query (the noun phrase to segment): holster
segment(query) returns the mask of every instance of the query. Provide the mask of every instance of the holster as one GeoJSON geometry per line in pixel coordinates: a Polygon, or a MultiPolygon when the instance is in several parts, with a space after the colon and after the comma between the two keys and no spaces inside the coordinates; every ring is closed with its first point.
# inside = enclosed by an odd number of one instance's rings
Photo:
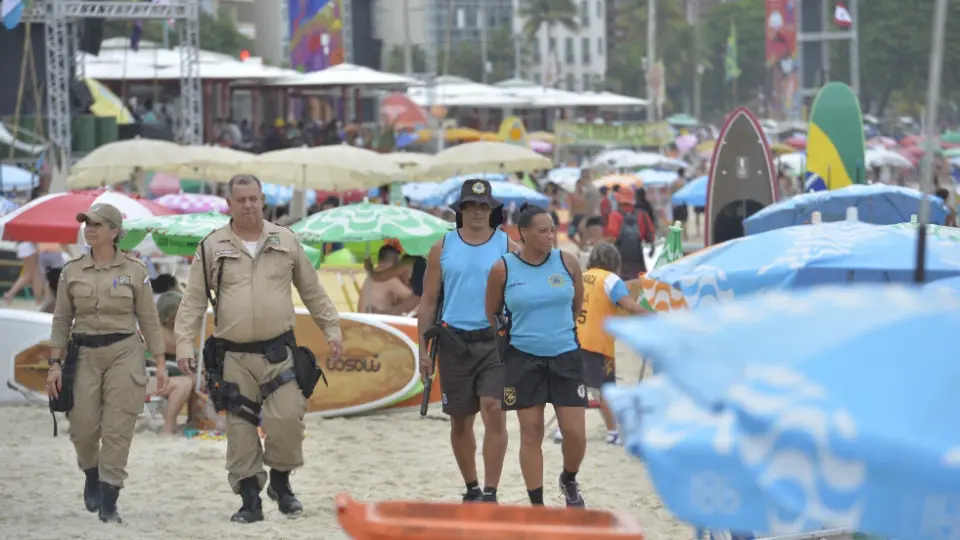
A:
{"type": "Polygon", "coordinates": [[[442,344],[442,347],[449,347],[448,351],[452,354],[459,356],[467,354],[469,350],[465,341],[459,336],[455,330],[448,325],[442,322],[433,326],[424,332],[425,341],[434,340],[433,346],[436,347],[442,344]]]}
{"type": "Polygon", "coordinates": [[[304,397],[308,399],[311,397],[318,383],[322,379],[326,387],[329,386],[325,375],[319,366],[313,351],[306,347],[301,347],[293,346],[293,359],[295,378],[298,385],[304,397]]]}
{"type": "Polygon", "coordinates": [[[495,333],[495,337],[496,347],[501,363],[503,363],[505,356],[505,354],[510,345],[509,320],[503,315],[499,313],[496,317],[497,327],[495,333]]]}
{"type": "Polygon", "coordinates": [[[49,407],[54,424],[54,437],[58,436],[58,427],[55,412],[69,413],[74,406],[75,385],[76,377],[77,365],[79,358],[79,344],[75,339],[71,339],[68,343],[66,357],[61,367],[61,387],[56,398],[49,397],[49,407]]]}

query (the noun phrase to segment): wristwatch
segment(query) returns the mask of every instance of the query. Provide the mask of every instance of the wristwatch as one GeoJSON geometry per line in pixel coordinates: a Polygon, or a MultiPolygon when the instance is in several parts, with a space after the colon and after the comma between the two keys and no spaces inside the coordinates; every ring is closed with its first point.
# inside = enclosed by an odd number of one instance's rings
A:
{"type": "Polygon", "coordinates": [[[48,360],[48,367],[52,367],[55,363],[57,366],[62,367],[62,361],[59,359],[55,358],[51,358],[49,359],[48,360]]]}

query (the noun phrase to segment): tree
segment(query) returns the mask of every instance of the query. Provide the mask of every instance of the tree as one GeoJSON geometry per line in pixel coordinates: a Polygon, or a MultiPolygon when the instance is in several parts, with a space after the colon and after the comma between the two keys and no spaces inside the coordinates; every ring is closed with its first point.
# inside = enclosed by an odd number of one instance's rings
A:
{"type": "MultiPolygon", "coordinates": [[[[386,65],[386,71],[401,74],[405,74],[405,68],[404,47],[399,45],[393,47],[389,52],[386,65]]],[[[427,73],[427,57],[423,48],[418,45],[411,45],[412,69],[414,73],[427,73]]]]}
{"type": "MultiPolygon", "coordinates": [[[[200,28],[200,46],[204,50],[235,56],[246,50],[255,56],[254,44],[251,39],[239,32],[233,19],[224,13],[216,17],[201,11],[199,20],[200,28]]],[[[106,39],[120,37],[128,38],[132,35],[133,21],[106,21],[104,34],[106,39]]],[[[163,44],[164,22],[160,21],[144,21],[142,25],[143,31],[142,40],[163,44]]],[[[179,40],[179,32],[173,26],[168,33],[169,42],[171,46],[177,45],[179,40]]]]}
{"type": "MultiPolygon", "coordinates": [[[[511,78],[514,72],[515,62],[514,40],[510,27],[506,25],[490,29],[487,36],[487,57],[491,70],[488,74],[488,80],[493,82],[511,78]]],[[[448,51],[442,49],[438,56],[438,66],[450,66],[447,74],[466,78],[476,82],[482,81],[484,65],[481,49],[478,43],[461,42],[450,51],[449,63],[445,62],[448,51]]]]}
{"type": "Polygon", "coordinates": [[[768,75],[765,66],[765,0],[738,0],[714,6],[701,20],[701,42],[705,48],[705,65],[709,66],[704,73],[701,90],[703,111],[711,111],[715,115],[721,115],[738,105],[750,103],[751,98],[764,92],[768,75]],[[731,23],[736,24],[737,34],[738,62],[741,73],[737,81],[738,104],[733,102],[732,85],[725,82],[724,61],[731,23]]]}
{"type": "Polygon", "coordinates": [[[524,20],[523,33],[530,39],[534,39],[541,28],[545,28],[548,45],[548,50],[544,62],[554,62],[553,73],[561,73],[560,59],[556,50],[556,41],[554,37],[554,32],[557,27],[561,26],[572,32],[578,30],[578,11],[574,0],[521,0],[518,12],[519,17],[524,20]]]}

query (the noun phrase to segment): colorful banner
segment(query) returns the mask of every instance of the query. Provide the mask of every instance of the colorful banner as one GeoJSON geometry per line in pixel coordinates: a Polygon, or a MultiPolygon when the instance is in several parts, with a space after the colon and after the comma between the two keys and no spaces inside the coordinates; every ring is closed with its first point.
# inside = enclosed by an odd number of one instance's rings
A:
{"type": "Polygon", "coordinates": [[[800,5],[798,0],[766,0],[766,65],[771,77],[771,90],[768,107],[774,117],[786,120],[800,120],[802,112],[802,100],[800,84],[800,67],[798,61],[797,31],[800,5]]]}
{"type": "Polygon", "coordinates": [[[293,69],[303,72],[317,71],[345,62],[343,22],[343,0],[289,0],[289,25],[291,65],[293,69]]]}
{"type": "Polygon", "coordinates": [[[653,146],[661,146],[671,143],[675,137],[669,125],[665,123],[652,124],[640,123],[625,123],[617,125],[578,123],[562,121],[556,121],[554,127],[557,143],[561,145],[591,144],[604,145],[653,146]]]}

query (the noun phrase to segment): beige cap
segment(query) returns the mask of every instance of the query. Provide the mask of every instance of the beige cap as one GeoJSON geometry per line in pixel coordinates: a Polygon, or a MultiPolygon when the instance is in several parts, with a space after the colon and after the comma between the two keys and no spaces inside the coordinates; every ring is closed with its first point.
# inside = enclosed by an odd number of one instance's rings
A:
{"type": "Polygon", "coordinates": [[[122,228],[122,214],[115,206],[104,203],[94,203],[87,212],[77,214],[76,220],[81,223],[88,221],[99,223],[104,223],[114,228],[122,228]]]}

